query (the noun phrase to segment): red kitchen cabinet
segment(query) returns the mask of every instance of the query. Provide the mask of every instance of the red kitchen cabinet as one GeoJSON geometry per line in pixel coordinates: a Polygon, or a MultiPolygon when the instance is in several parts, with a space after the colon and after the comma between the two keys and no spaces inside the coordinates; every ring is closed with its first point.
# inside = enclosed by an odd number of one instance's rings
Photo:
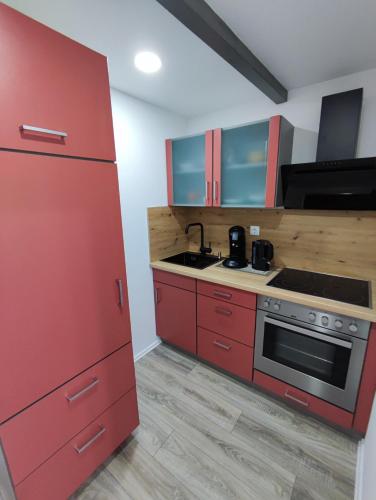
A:
{"type": "Polygon", "coordinates": [[[238,377],[250,382],[252,381],[253,363],[253,349],[223,336],[198,327],[198,356],[203,359],[238,377]]]}
{"type": "Polygon", "coordinates": [[[131,340],[119,197],[116,166],[108,163],[2,151],[0,157],[0,349],[1,356],[0,373],[0,422],[5,420],[106,356],[131,340]]]}
{"type": "Polygon", "coordinates": [[[0,8],[0,58],[1,62],[0,99],[1,118],[0,123],[0,147],[14,149],[109,160],[114,160],[115,156],[107,62],[106,57],[99,54],[1,3],[0,8]],[[24,126],[47,129],[43,131],[23,128],[24,126]]]}
{"type": "Polygon", "coordinates": [[[139,422],[135,389],[132,389],[115,403],[69,442],[16,487],[17,500],[66,500],[80,485],[124,440],[137,426],[139,422]]]}
{"type": "Polygon", "coordinates": [[[289,403],[301,408],[302,409],[314,413],[327,420],[344,428],[350,429],[352,426],[353,414],[316,397],[288,384],[256,370],[254,370],[253,379],[255,384],[281,397],[289,403]]]}
{"type": "Polygon", "coordinates": [[[365,434],[367,430],[369,420],[376,391],[376,324],[374,323],[371,328],[363,370],[355,413],[353,426],[356,431],[365,434]]]}
{"type": "Polygon", "coordinates": [[[157,335],[164,340],[190,353],[195,354],[197,349],[196,330],[196,293],[194,292],[179,288],[155,281],[154,282],[155,303],[156,313],[156,321],[157,335]]]}

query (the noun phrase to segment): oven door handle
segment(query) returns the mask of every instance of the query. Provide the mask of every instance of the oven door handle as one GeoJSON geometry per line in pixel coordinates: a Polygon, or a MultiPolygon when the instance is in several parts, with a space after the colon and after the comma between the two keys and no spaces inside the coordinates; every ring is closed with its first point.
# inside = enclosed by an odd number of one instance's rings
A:
{"type": "Polygon", "coordinates": [[[329,343],[343,347],[351,350],[353,345],[351,342],[327,335],[322,334],[317,332],[313,332],[307,329],[300,327],[296,326],[292,324],[277,320],[273,318],[266,316],[264,322],[287,329],[306,336],[325,341],[329,343]]]}

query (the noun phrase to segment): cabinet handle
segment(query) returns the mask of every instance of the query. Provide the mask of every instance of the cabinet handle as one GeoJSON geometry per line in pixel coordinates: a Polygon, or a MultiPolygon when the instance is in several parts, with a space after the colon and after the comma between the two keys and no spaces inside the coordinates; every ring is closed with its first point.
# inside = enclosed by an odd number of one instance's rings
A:
{"type": "Polygon", "coordinates": [[[296,397],[291,394],[290,394],[288,390],[287,389],[284,395],[286,398],[291,400],[305,407],[309,407],[309,403],[306,401],[300,399],[296,397]]]}
{"type": "Polygon", "coordinates": [[[154,293],[155,291],[154,295],[155,303],[156,306],[160,301],[160,299],[159,288],[154,288],[154,293]]]}
{"type": "Polygon", "coordinates": [[[116,282],[118,286],[119,298],[118,306],[121,308],[123,308],[124,304],[124,297],[122,280],[121,279],[117,279],[116,282]]]}
{"type": "Polygon", "coordinates": [[[205,193],[206,203],[208,204],[210,200],[209,199],[209,192],[210,182],[208,181],[206,181],[206,189],[205,193]]]}
{"type": "Polygon", "coordinates": [[[74,447],[75,451],[79,454],[81,454],[86,450],[99,439],[99,437],[103,435],[106,431],[106,429],[105,427],[101,425],[99,431],[81,447],[75,446],[74,447]]]}
{"type": "Polygon", "coordinates": [[[213,293],[214,296],[221,298],[230,299],[232,298],[232,294],[230,293],[223,292],[215,290],[213,293]]]}
{"type": "Polygon", "coordinates": [[[91,383],[81,390],[74,394],[70,396],[68,395],[66,395],[66,400],[67,398],[68,402],[72,402],[78,399],[99,384],[99,379],[96,377],[94,377],[91,383]]]}
{"type": "Polygon", "coordinates": [[[216,203],[218,200],[218,181],[214,181],[214,199],[216,203]]]}
{"type": "Polygon", "coordinates": [[[43,128],[24,124],[23,123],[20,127],[21,131],[32,132],[36,132],[45,134],[58,136],[64,138],[65,138],[69,135],[66,132],[43,128]]]}
{"type": "Polygon", "coordinates": [[[222,343],[217,341],[213,341],[213,343],[214,345],[227,351],[229,351],[230,350],[232,346],[226,345],[222,343]]]}
{"type": "Polygon", "coordinates": [[[215,310],[216,313],[221,314],[226,316],[230,316],[232,315],[232,311],[224,308],[218,307],[216,307],[215,310]]]}

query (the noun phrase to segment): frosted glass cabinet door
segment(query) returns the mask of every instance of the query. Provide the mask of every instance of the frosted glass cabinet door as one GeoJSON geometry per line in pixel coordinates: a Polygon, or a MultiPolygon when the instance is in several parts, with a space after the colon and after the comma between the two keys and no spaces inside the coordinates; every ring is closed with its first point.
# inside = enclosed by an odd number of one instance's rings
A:
{"type": "Polygon", "coordinates": [[[266,179],[267,173],[267,162],[269,131],[269,121],[266,121],[229,129],[223,129],[221,136],[221,181],[220,185],[221,199],[221,206],[261,207],[265,206],[266,179]]]}
{"type": "Polygon", "coordinates": [[[206,183],[205,160],[205,134],[196,136],[172,140],[172,165],[173,187],[173,205],[200,206],[205,206],[206,202],[206,183]]]}

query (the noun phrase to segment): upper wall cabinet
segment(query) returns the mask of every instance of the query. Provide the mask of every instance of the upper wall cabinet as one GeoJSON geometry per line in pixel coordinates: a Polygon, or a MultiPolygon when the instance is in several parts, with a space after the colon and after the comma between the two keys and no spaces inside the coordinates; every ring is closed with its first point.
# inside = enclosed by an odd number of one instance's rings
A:
{"type": "Polygon", "coordinates": [[[213,140],[213,132],[209,131],[204,134],[188,137],[175,139],[166,141],[167,176],[168,182],[168,197],[169,205],[184,206],[212,206],[212,162],[213,140]]]}
{"type": "Polygon", "coordinates": [[[281,204],[278,171],[281,164],[291,162],[293,134],[293,126],[285,119],[281,115],[273,117],[269,120],[227,129],[218,129],[214,130],[213,155],[213,206],[220,207],[263,207],[272,208],[281,204]]]}
{"type": "Polygon", "coordinates": [[[291,162],[293,135],[293,126],[281,116],[275,116],[268,120],[227,129],[216,129],[205,134],[166,141],[168,188],[169,205],[232,207],[266,207],[270,208],[281,205],[278,170],[281,164],[291,162]]]}
{"type": "Polygon", "coordinates": [[[107,64],[105,57],[31,19],[1,3],[0,8],[0,58],[1,62],[0,99],[1,118],[0,123],[0,148],[23,150],[99,159],[114,160],[115,156],[107,64]]]}

